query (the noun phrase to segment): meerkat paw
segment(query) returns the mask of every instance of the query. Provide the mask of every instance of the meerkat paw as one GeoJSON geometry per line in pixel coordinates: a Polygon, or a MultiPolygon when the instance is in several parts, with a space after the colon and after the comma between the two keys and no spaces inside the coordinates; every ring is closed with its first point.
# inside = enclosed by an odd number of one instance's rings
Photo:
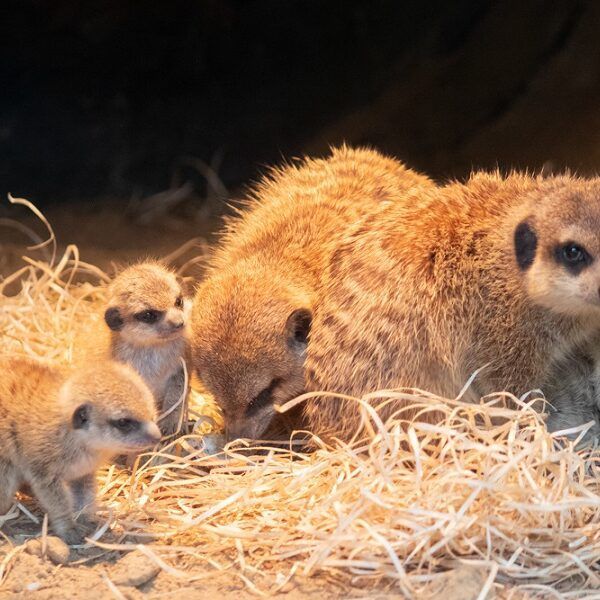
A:
{"type": "Polygon", "coordinates": [[[73,522],[69,524],[55,524],[53,528],[57,535],[68,545],[80,545],[85,543],[85,532],[73,522]]]}

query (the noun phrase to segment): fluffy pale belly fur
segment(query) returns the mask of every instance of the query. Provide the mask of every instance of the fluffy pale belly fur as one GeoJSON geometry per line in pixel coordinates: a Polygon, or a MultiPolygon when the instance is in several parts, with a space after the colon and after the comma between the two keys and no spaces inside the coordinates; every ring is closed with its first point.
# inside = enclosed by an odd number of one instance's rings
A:
{"type": "Polygon", "coordinates": [[[164,347],[156,347],[142,348],[128,347],[120,348],[115,355],[116,359],[133,367],[143,378],[153,393],[157,401],[163,393],[170,377],[181,368],[181,358],[183,354],[183,344],[174,343],[164,347]]]}
{"type": "MultiPolygon", "coordinates": [[[[159,416],[173,406],[179,399],[184,392],[184,377],[181,360],[186,358],[186,341],[179,341],[160,347],[144,347],[120,346],[113,355],[115,359],[128,364],[140,374],[150,389],[154,397],[159,416]]],[[[180,423],[181,410],[175,409],[166,416],[159,420],[159,426],[163,435],[171,435],[178,430],[180,423]]]]}

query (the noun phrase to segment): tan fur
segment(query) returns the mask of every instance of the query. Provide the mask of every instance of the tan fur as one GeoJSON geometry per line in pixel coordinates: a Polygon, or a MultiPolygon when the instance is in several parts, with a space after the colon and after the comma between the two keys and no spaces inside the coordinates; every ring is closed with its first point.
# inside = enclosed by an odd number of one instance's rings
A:
{"type": "Polygon", "coordinates": [[[428,178],[413,172],[400,163],[371,150],[342,148],[334,150],[329,158],[317,160],[307,159],[297,165],[277,169],[257,186],[245,211],[230,222],[222,241],[211,260],[208,277],[197,290],[192,317],[192,352],[195,371],[223,410],[229,437],[257,438],[264,432],[274,414],[273,403],[291,398],[304,390],[303,368],[305,344],[302,338],[315,303],[315,291],[326,263],[328,252],[345,229],[375,207],[392,203],[413,187],[430,187],[434,185],[428,178]],[[251,404],[256,398],[261,399],[259,410],[248,412],[251,404]]]}
{"type": "MultiPolygon", "coordinates": [[[[143,378],[155,397],[158,410],[162,412],[167,410],[178,400],[183,389],[184,376],[182,370],[181,359],[187,359],[188,345],[188,317],[191,301],[185,297],[181,283],[173,272],[160,263],[148,261],[131,266],[123,270],[108,286],[108,301],[105,311],[106,323],[96,320],[95,332],[83,331],[75,346],[79,360],[88,361],[90,357],[90,346],[93,354],[103,356],[132,366],[143,378]],[[149,309],[159,311],[165,316],[154,324],[146,324],[137,320],[135,315],[149,309]],[[183,303],[181,307],[175,305],[179,298],[183,303]]],[[[174,433],[179,423],[180,412],[176,410],[160,421],[161,429],[165,435],[174,433]]]]}
{"type": "Polygon", "coordinates": [[[154,421],[156,415],[152,395],[140,377],[130,367],[107,361],[72,372],[30,359],[0,359],[0,449],[0,514],[6,513],[12,504],[15,492],[24,484],[28,484],[49,517],[54,530],[70,544],[80,540],[74,521],[74,511],[92,510],[95,497],[95,472],[101,463],[118,454],[138,452],[159,441],[160,433],[154,421]],[[137,425],[130,431],[121,431],[115,424],[120,419],[132,419],[137,425]]]}
{"type": "MultiPolygon", "coordinates": [[[[315,314],[306,363],[308,386],[310,390],[329,390],[358,396],[382,388],[415,387],[450,397],[456,395],[472,373],[487,364],[474,383],[469,398],[505,389],[518,395],[545,384],[551,362],[567,355],[574,345],[597,331],[600,326],[600,179],[587,181],[564,176],[544,180],[516,174],[504,179],[497,175],[477,174],[466,183],[412,191],[400,202],[381,207],[343,238],[332,255],[315,314]],[[554,247],[569,241],[583,243],[595,261],[576,277],[555,261],[554,247]],[[517,265],[514,237],[518,223],[529,221],[539,236],[534,263],[524,270],[517,265]]],[[[305,412],[312,430],[349,436],[358,425],[358,411],[338,401],[316,400],[308,403],[305,412]]]]}

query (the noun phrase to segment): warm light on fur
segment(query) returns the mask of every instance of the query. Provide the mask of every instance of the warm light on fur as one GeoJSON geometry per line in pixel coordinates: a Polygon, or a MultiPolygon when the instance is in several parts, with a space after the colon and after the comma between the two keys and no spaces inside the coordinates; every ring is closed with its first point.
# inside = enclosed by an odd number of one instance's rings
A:
{"type": "Polygon", "coordinates": [[[320,278],[330,250],[348,226],[356,222],[370,211],[394,202],[412,187],[430,187],[434,184],[426,177],[412,171],[399,162],[371,150],[342,147],[334,150],[328,158],[319,160],[306,159],[298,164],[276,169],[258,185],[247,204],[247,208],[229,222],[227,232],[211,258],[209,276],[198,288],[194,301],[192,347],[194,368],[225,414],[226,424],[230,437],[257,438],[265,432],[274,414],[273,404],[283,402],[304,391],[304,347],[294,347],[285,328],[289,317],[297,310],[313,311],[320,278]],[[248,411],[249,406],[274,379],[281,380],[273,391],[272,400],[258,412],[248,411]]]}
{"type": "MultiPolygon", "coordinates": [[[[359,396],[375,388],[416,387],[451,397],[457,394],[471,373],[485,365],[469,394],[472,400],[501,388],[518,395],[543,386],[550,376],[553,362],[569,355],[571,348],[600,331],[600,179],[586,180],[563,176],[544,179],[523,175],[475,174],[465,184],[453,183],[443,187],[414,191],[358,224],[335,247],[316,310],[306,364],[309,389],[334,391],[359,396]],[[594,261],[575,276],[555,260],[555,247],[566,240],[584,244],[594,261]]],[[[316,402],[307,405],[306,414],[311,430],[348,437],[355,430],[358,416],[347,405],[316,402]]]]}
{"type": "Polygon", "coordinates": [[[155,397],[157,409],[166,415],[160,418],[160,427],[165,435],[174,434],[181,426],[184,408],[168,412],[185,392],[183,385],[182,360],[187,359],[189,316],[191,309],[191,299],[187,297],[184,287],[173,271],[158,261],[144,261],[130,266],[120,272],[108,285],[106,303],[103,309],[104,318],[84,321],[79,330],[75,346],[76,360],[85,363],[93,356],[107,357],[133,367],[142,377],[155,397]],[[160,316],[153,323],[145,323],[136,317],[146,311],[153,311],[160,316]]]}
{"type": "MultiPolygon", "coordinates": [[[[99,473],[98,546],[111,552],[143,553],[169,577],[173,577],[202,594],[205,577],[223,577],[243,596],[251,593],[271,596],[292,590],[307,579],[318,595],[332,580],[338,583],[340,596],[355,592],[364,597],[378,597],[383,593],[428,598],[433,591],[446,592],[446,569],[469,564],[483,572],[483,593],[492,588],[499,598],[536,595],[586,597],[597,590],[599,495],[598,454],[579,452],[547,432],[543,419],[533,407],[505,394],[496,394],[481,403],[460,402],[423,392],[387,390],[371,395],[399,407],[410,405],[419,418],[402,409],[383,423],[357,399],[349,400],[364,417],[366,436],[349,443],[324,441],[314,437],[312,453],[269,447],[261,456],[238,442],[214,457],[202,451],[209,440],[202,434],[218,416],[210,400],[193,391],[190,428],[195,432],[168,443],[133,472],[114,466],[99,473]],[[436,412],[436,424],[427,423],[429,412],[436,412]]],[[[29,263],[0,284],[0,341],[5,354],[51,358],[69,364],[74,327],[106,306],[106,276],[95,266],[81,262],[73,245],[51,265],[32,254],[29,263]],[[72,284],[73,273],[94,283],[72,284]],[[23,285],[17,293],[6,293],[16,282],[23,285]]],[[[12,540],[0,549],[0,586],[10,585],[11,574],[25,572],[31,563],[18,534],[43,531],[42,515],[34,502],[22,498],[0,522],[0,527],[12,540]]],[[[321,400],[336,404],[341,399],[330,393],[321,400]]],[[[572,437],[582,436],[585,426],[570,429],[572,437]]],[[[86,568],[77,562],[68,569],[86,568]]]]}
{"type": "Polygon", "coordinates": [[[22,484],[28,484],[46,512],[55,531],[69,543],[78,543],[82,538],[74,522],[74,512],[84,509],[93,510],[96,489],[95,476],[99,465],[120,453],[140,452],[160,441],[160,433],[154,421],[156,416],[152,395],[139,376],[130,368],[114,363],[102,362],[71,372],[65,368],[23,358],[0,358],[0,448],[0,515],[5,514],[13,503],[15,493],[22,484]],[[140,426],[129,432],[122,432],[112,423],[120,419],[128,419],[140,426]]]}

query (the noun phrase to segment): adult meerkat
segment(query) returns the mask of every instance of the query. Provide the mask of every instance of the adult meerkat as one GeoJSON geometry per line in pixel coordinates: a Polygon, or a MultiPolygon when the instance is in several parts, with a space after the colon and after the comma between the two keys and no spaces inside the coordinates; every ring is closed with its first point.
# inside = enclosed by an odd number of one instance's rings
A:
{"type": "MultiPolygon", "coordinates": [[[[188,345],[187,326],[190,304],[184,282],[161,263],[148,261],[133,265],[121,271],[109,285],[107,291],[108,299],[103,318],[109,329],[91,336],[88,331],[80,331],[88,340],[82,339],[76,343],[75,348],[80,358],[88,362],[90,356],[89,345],[103,356],[131,366],[141,375],[155,397],[158,410],[163,413],[172,407],[182,395],[184,382],[181,360],[187,358],[188,345]]],[[[180,411],[175,410],[160,420],[160,427],[164,434],[175,433],[179,425],[180,411]]]]}
{"type": "Polygon", "coordinates": [[[154,421],[156,415],[152,394],[137,373],[127,366],[107,361],[71,372],[28,359],[0,359],[0,449],[0,514],[6,513],[12,504],[15,492],[27,483],[47,514],[56,533],[70,544],[81,540],[74,521],[74,512],[86,508],[92,512],[96,493],[95,473],[99,465],[117,454],[138,452],[160,441],[160,432],[154,421]]]}
{"type": "Polygon", "coordinates": [[[224,236],[210,262],[207,278],[197,289],[192,316],[192,361],[196,373],[223,411],[228,439],[242,437],[257,439],[265,432],[275,414],[274,403],[300,394],[304,389],[303,366],[315,300],[315,292],[330,249],[346,228],[375,207],[396,201],[413,187],[426,188],[435,186],[427,177],[417,174],[398,162],[371,150],[342,148],[333,150],[328,158],[320,160],[305,159],[298,165],[275,169],[253,192],[247,209],[229,222],[224,236]]]}
{"type": "MultiPolygon", "coordinates": [[[[554,364],[600,329],[600,179],[584,180],[566,176],[543,179],[514,174],[506,178],[491,174],[476,174],[466,183],[411,191],[399,202],[383,206],[341,240],[331,257],[317,305],[306,363],[308,389],[358,395],[384,388],[413,387],[452,397],[458,393],[471,374],[484,365],[469,392],[470,399],[505,389],[518,395],[535,388],[543,388],[554,364]]],[[[359,422],[357,409],[335,400],[318,399],[305,404],[305,415],[312,430],[347,436],[354,432],[359,422]]]]}

